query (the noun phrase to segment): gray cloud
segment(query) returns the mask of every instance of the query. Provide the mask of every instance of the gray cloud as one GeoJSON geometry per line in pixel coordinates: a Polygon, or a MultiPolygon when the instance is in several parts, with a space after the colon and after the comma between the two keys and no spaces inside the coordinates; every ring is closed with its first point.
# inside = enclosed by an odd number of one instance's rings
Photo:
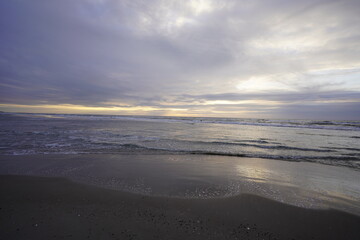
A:
{"type": "MultiPolygon", "coordinates": [[[[336,109],[346,110],[350,118],[360,118],[360,113],[351,110],[360,101],[360,30],[359,1],[286,1],[282,0],[262,1],[209,1],[210,5],[189,5],[189,2],[175,1],[121,1],[75,0],[53,1],[40,0],[28,1],[14,0],[0,2],[0,103],[5,104],[71,104],[89,106],[151,106],[159,109],[186,108],[188,113],[202,108],[228,111],[228,117],[245,108],[257,116],[264,114],[269,117],[287,116],[292,117],[323,115],[329,118],[336,118],[336,109]],[[214,100],[238,101],[243,100],[277,101],[282,103],[276,109],[262,103],[203,106],[203,102],[214,100]],[[259,91],[246,91],[238,85],[248,81],[258,83],[262,88],[273,87],[259,91]],[[323,107],[320,115],[315,106],[323,107]]],[[[152,114],[162,113],[161,109],[152,114]]]]}
{"type": "Polygon", "coordinates": [[[291,102],[298,101],[319,101],[342,100],[360,100],[360,92],[350,91],[339,91],[341,92],[333,91],[326,92],[308,92],[304,93],[300,92],[296,93],[297,92],[286,93],[282,92],[262,93],[228,93],[218,94],[196,95],[195,96],[189,95],[184,95],[177,99],[183,101],[189,101],[191,102],[195,100],[226,100],[230,101],[243,100],[258,100],[281,101],[291,102]]]}

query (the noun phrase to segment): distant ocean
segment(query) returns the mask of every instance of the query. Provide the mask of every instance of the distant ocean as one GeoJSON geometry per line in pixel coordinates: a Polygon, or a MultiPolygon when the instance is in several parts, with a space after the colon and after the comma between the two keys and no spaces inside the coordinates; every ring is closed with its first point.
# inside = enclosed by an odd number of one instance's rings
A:
{"type": "Polygon", "coordinates": [[[337,166],[343,166],[360,170],[360,121],[338,121],[292,120],[222,118],[178,117],[93,115],[0,113],[0,155],[71,154],[87,154],[133,152],[145,152],[154,151],[158,154],[165,153],[171,153],[217,155],[272,159],[290,161],[304,161],[337,166]]]}

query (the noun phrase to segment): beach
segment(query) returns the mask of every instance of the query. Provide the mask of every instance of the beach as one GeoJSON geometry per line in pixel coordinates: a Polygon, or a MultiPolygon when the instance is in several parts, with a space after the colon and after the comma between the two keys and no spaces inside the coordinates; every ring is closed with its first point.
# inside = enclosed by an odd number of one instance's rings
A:
{"type": "Polygon", "coordinates": [[[291,206],[256,196],[247,194],[229,198],[211,199],[183,199],[145,196],[79,184],[60,178],[33,177],[23,176],[5,176],[0,176],[1,206],[1,224],[0,239],[357,239],[360,233],[360,217],[333,210],[312,210],[291,206]]]}
{"type": "MultiPolygon", "coordinates": [[[[257,159],[247,159],[213,156],[209,157],[197,155],[190,159],[183,155],[141,155],[132,153],[123,155],[98,155],[0,156],[1,227],[0,239],[357,239],[360,235],[359,201],[345,196],[338,196],[312,191],[292,182],[288,178],[283,181],[289,184],[287,187],[274,180],[260,178],[261,172],[266,170],[259,167],[267,162],[266,171],[280,167],[283,174],[290,165],[299,171],[301,165],[303,173],[297,173],[306,177],[307,169],[313,169],[310,174],[318,174],[318,188],[322,187],[330,190],[329,185],[320,182],[326,181],[326,175],[330,175],[342,168],[320,166],[317,173],[313,163],[291,163],[283,161],[257,159]],[[220,188],[230,183],[220,181],[230,177],[231,161],[238,164],[242,162],[243,169],[250,171],[251,166],[258,171],[258,178],[249,179],[245,178],[237,182],[238,188],[220,188]],[[184,164],[182,160],[192,164],[184,164]]],[[[342,175],[349,175],[352,171],[346,172],[342,175]]],[[[358,180],[352,179],[355,186],[358,180]]]]}
{"type": "Polygon", "coordinates": [[[2,114],[0,118],[1,127],[0,136],[0,239],[260,239],[358,239],[360,235],[360,167],[358,141],[360,133],[357,122],[324,122],[245,119],[142,117],[71,115],[2,114]]]}

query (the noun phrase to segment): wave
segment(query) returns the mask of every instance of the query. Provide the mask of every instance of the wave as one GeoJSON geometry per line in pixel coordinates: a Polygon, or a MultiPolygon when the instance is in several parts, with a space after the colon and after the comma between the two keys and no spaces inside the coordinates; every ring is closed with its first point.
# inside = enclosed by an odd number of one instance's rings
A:
{"type": "MultiPolygon", "coordinates": [[[[235,142],[213,141],[203,141],[185,140],[163,139],[157,138],[155,142],[158,144],[162,142],[170,143],[171,141],[172,146],[176,148],[177,144],[181,143],[190,144],[191,146],[202,145],[213,145],[218,147],[220,145],[236,146],[243,147],[252,147],[265,149],[278,150],[293,150],[297,151],[316,152],[336,152],[336,148],[330,149],[326,149],[304,148],[296,147],[280,145],[279,143],[274,143],[278,145],[263,145],[270,143],[262,140],[239,140],[235,142]],[[255,142],[260,144],[251,144],[255,142]],[[246,142],[252,143],[250,144],[246,142]]],[[[112,146],[131,147],[148,147],[139,144],[129,143],[112,143],[102,142],[99,144],[112,146]]],[[[154,142],[152,138],[144,138],[144,143],[152,143],[154,142]]],[[[160,148],[163,150],[173,150],[166,148],[160,148]]],[[[352,148],[344,148],[347,150],[352,150],[352,148]]],[[[341,147],[337,149],[342,149],[341,147]]]]}
{"type": "Polygon", "coordinates": [[[298,162],[311,162],[337,166],[344,166],[360,170],[360,155],[355,155],[345,154],[338,156],[315,156],[293,155],[260,154],[252,153],[239,153],[220,151],[193,150],[171,149],[156,147],[148,147],[135,144],[122,144],[120,148],[98,149],[84,150],[84,151],[73,149],[74,150],[48,151],[37,151],[32,149],[24,150],[13,150],[7,153],[3,153],[2,155],[28,155],[67,154],[108,154],[131,153],[140,153],[142,152],[147,154],[151,153],[162,154],[188,154],[205,155],[214,156],[235,157],[258,158],[298,162]]]}
{"type": "Polygon", "coordinates": [[[214,155],[228,156],[245,157],[269,158],[274,159],[293,159],[291,160],[298,159],[322,159],[337,160],[360,161],[360,158],[355,157],[343,156],[305,156],[283,155],[276,155],[264,154],[242,153],[237,153],[218,151],[213,151],[193,150],[171,149],[163,148],[149,147],[143,146],[136,144],[124,144],[123,146],[135,148],[139,149],[156,150],[164,151],[169,152],[177,152],[193,154],[214,155]]]}
{"type": "MultiPolygon", "coordinates": [[[[287,152],[301,154],[301,152],[327,153],[338,152],[337,150],[360,151],[354,148],[331,148],[327,147],[317,148],[308,148],[283,145],[279,143],[262,140],[244,140],[212,141],[190,140],[172,139],[140,136],[134,135],[121,135],[122,139],[116,138],[115,139],[108,136],[103,137],[83,136],[63,136],[61,139],[57,133],[53,133],[56,137],[49,138],[49,133],[45,132],[46,134],[40,132],[32,133],[38,136],[45,134],[45,138],[36,137],[30,142],[12,142],[0,149],[0,154],[20,150],[31,150],[37,152],[58,152],[69,151],[90,152],[94,151],[107,152],[115,152],[119,149],[128,149],[143,148],[168,151],[185,151],[190,152],[196,150],[204,150],[215,153],[220,152],[225,149],[229,150],[228,146],[232,147],[230,151],[235,154],[246,151],[254,152],[252,148],[274,150],[279,150],[282,154],[286,154],[287,152]]],[[[114,135],[118,138],[118,133],[114,135]]]]}
{"type": "Polygon", "coordinates": [[[336,152],[335,150],[327,149],[325,150],[321,149],[303,148],[295,147],[280,145],[263,145],[251,144],[243,143],[225,142],[220,142],[216,141],[210,142],[199,142],[199,141],[196,143],[206,143],[215,144],[230,145],[239,146],[252,147],[269,149],[278,150],[292,150],[305,151],[324,152],[336,152]]]}
{"type": "Polygon", "coordinates": [[[323,147],[321,148],[330,149],[342,150],[355,151],[360,151],[360,149],[359,148],[355,148],[343,147],[330,147],[332,148],[328,147],[323,147]]]}

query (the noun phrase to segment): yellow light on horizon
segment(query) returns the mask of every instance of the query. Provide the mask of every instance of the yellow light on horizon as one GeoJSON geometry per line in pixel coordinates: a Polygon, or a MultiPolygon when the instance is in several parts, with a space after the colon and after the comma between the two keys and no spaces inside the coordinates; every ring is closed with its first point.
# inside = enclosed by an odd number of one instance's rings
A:
{"type": "Polygon", "coordinates": [[[149,107],[150,106],[119,107],[97,107],[78,105],[68,104],[50,105],[46,104],[40,105],[32,105],[10,104],[0,104],[0,107],[7,108],[15,108],[34,109],[55,110],[56,112],[65,111],[63,110],[70,111],[82,111],[80,112],[89,111],[139,111],[137,110],[146,111],[150,111],[159,110],[159,108],[149,107]]]}
{"type": "Polygon", "coordinates": [[[0,104],[0,109],[9,112],[23,112],[46,113],[64,113],[75,114],[79,113],[90,114],[133,114],[137,115],[150,114],[153,112],[160,112],[164,115],[187,115],[188,109],[184,108],[164,108],[148,106],[129,106],[121,107],[117,106],[107,107],[85,106],[81,105],[67,104],[52,105],[48,104],[36,105],[9,104],[8,104],[0,104]]]}

